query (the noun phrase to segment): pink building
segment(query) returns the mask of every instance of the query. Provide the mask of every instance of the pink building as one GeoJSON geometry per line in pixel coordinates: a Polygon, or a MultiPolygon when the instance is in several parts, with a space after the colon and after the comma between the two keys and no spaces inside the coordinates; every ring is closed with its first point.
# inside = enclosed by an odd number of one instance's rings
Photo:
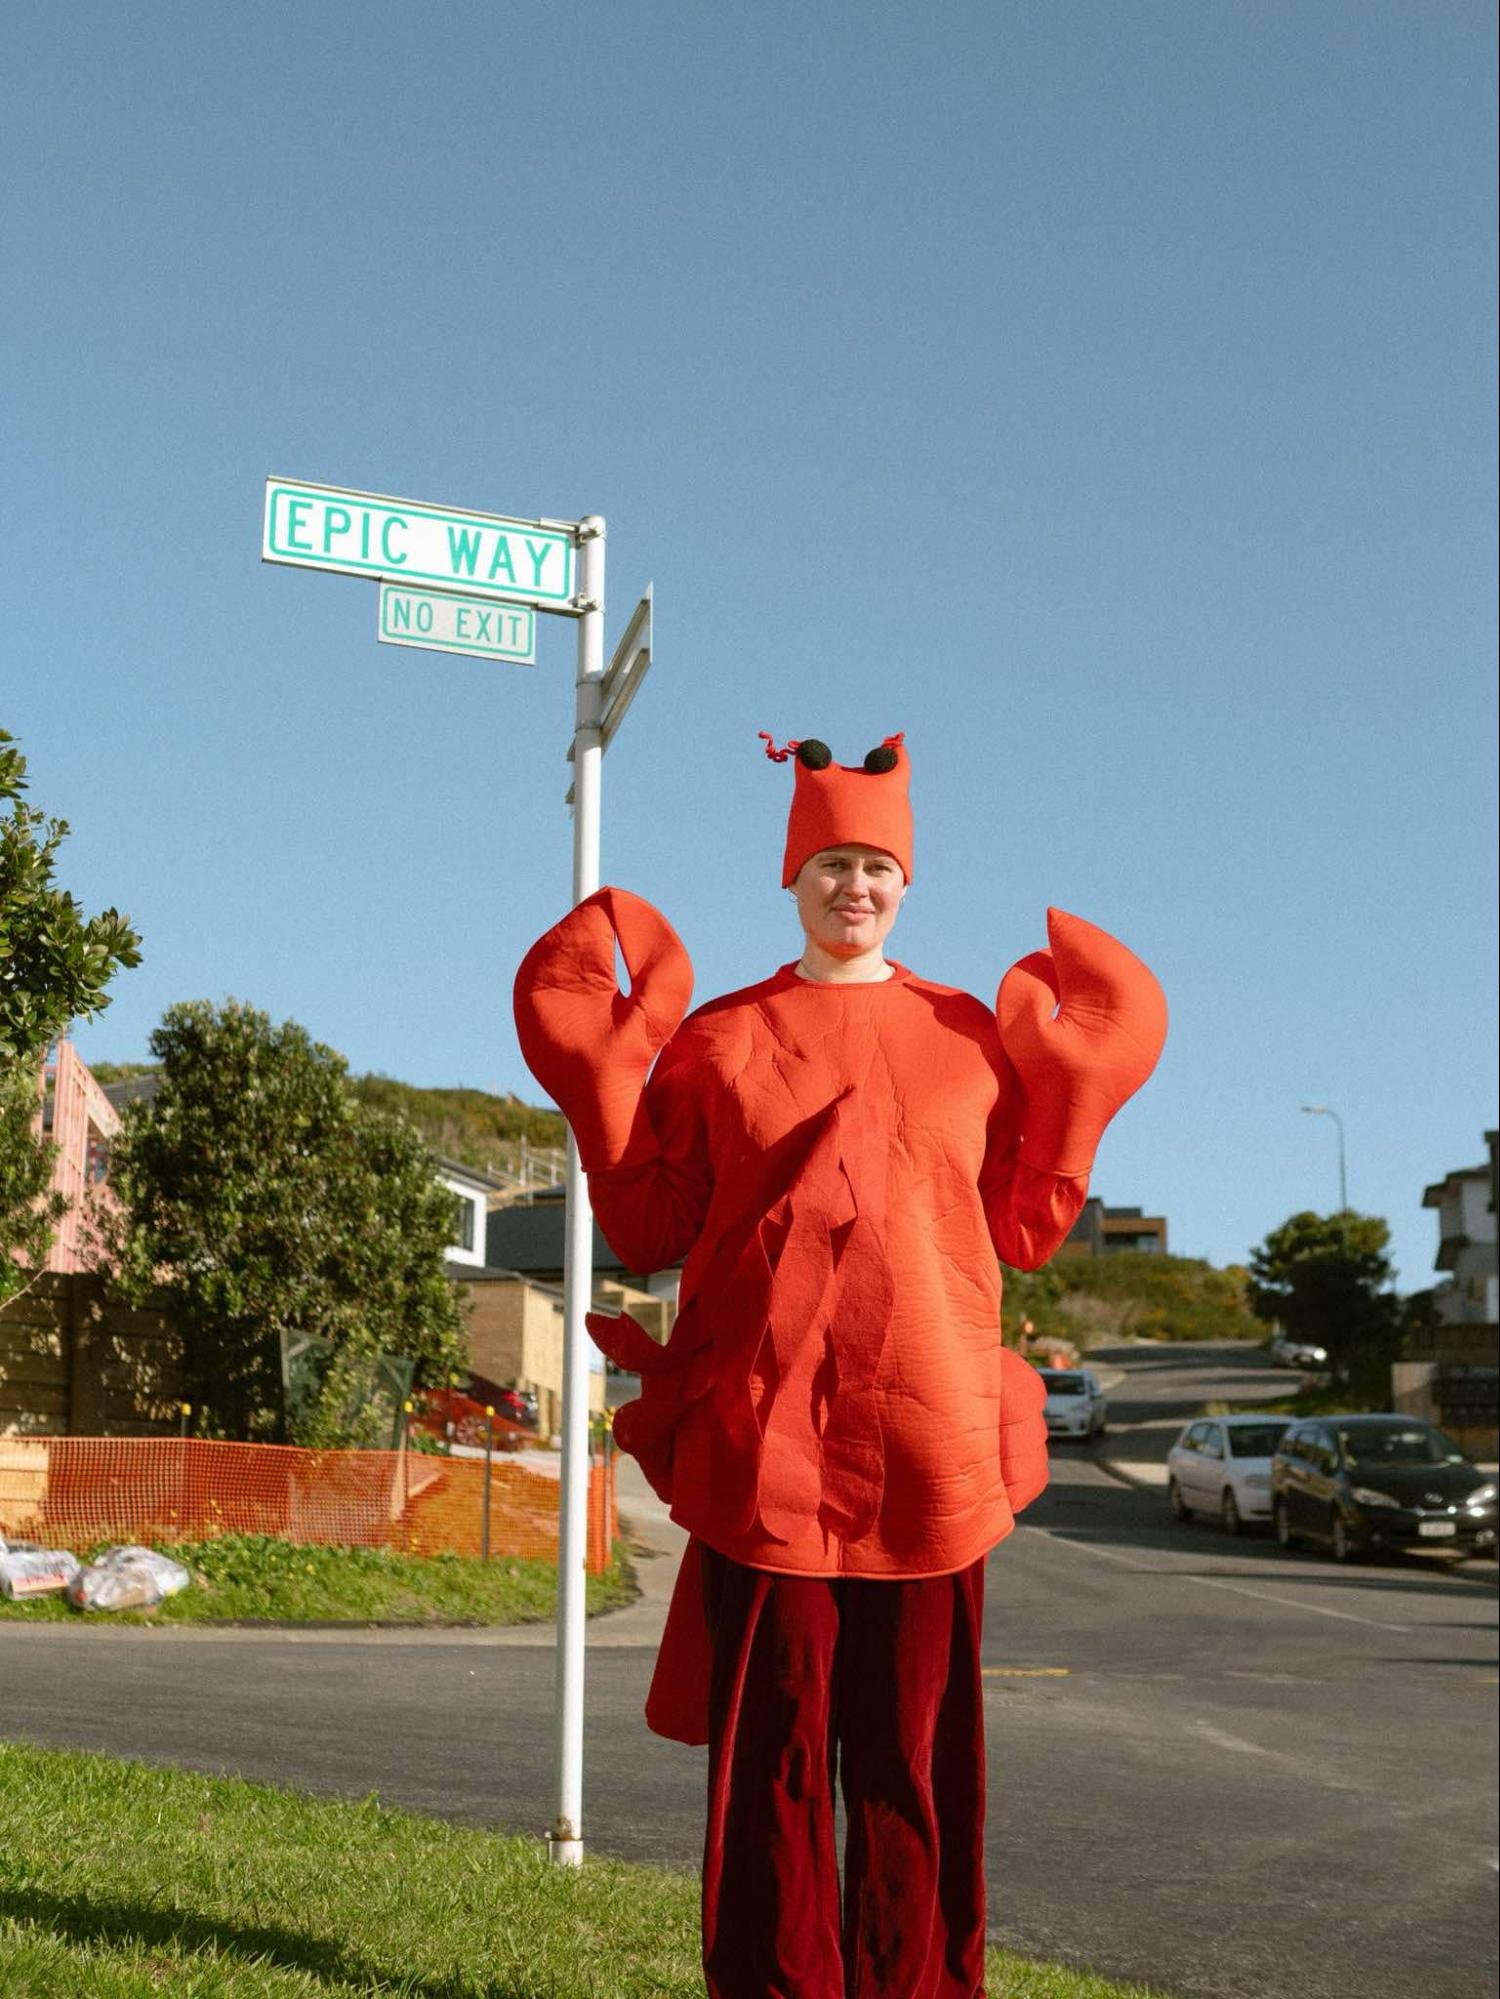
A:
{"type": "Polygon", "coordinates": [[[69,1210],[59,1224],[44,1268],[56,1272],[75,1272],[85,1268],[86,1224],[89,1205],[113,1200],[106,1185],[108,1140],[119,1127],[119,1115],[69,1040],[59,1040],[48,1053],[40,1081],[37,1129],[57,1147],[50,1187],[66,1196],[69,1210]]]}

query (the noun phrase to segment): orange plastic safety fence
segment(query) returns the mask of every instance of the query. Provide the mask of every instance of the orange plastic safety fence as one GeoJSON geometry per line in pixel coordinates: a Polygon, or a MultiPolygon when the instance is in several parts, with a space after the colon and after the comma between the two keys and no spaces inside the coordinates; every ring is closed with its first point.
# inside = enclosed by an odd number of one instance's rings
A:
{"type": "MultiPolygon", "coordinates": [[[[4,1477],[0,1479],[0,1533],[78,1550],[103,1541],[152,1542],[201,1540],[227,1533],[263,1533],[293,1542],[387,1547],[413,1553],[480,1555],[487,1539],[490,1555],[557,1559],[560,1490],[557,1476],[508,1459],[491,1464],[487,1510],[485,1461],[406,1451],[332,1451],[190,1439],[7,1438],[4,1477]]],[[[590,1465],[587,1566],[595,1574],[607,1566],[618,1530],[613,1463],[590,1465]]]]}

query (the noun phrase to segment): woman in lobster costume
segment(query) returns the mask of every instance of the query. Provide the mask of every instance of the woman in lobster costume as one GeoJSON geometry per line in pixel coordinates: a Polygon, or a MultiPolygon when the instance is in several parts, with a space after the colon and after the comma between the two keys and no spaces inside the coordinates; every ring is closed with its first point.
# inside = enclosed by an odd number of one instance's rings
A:
{"type": "Polygon", "coordinates": [[[601,1228],[626,1268],[646,1274],[683,1261],[679,1316],[664,1348],[628,1318],[589,1317],[595,1340],[643,1384],[614,1431],[690,1535],[653,1679],[646,1719],[659,1734],[710,1746],[702,1916],[706,1986],[715,1999],[968,1999],[983,1994],[985,1757],[979,1660],[985,1559],[1047,1482],[1041,1381],[1000,1339],[1001,1262],[1032,1270],[1054,1254],[1079,1212],[1102,1129],[1153,1068],[1165,1034],[1165,1005],[1155,977],[1120,943],[1076,916],[1048,911],[1049,944],[1006,974],[995,1009],[885,958],[883,946],[913,872],[908,756],[898,736],[849,769],[813,740],[767,753],[796,767],[783,870],[806,935],[801,960],[686,1015],[692,966],[670,925],[642,899],[607,887],[579,905],[529,952],[516,979],[516,1016],[525,1059],[573,1127],[601,1228]],[[834,1840],[835,1777],[848,1814],[842,1902],[834,1840]],[[630,973],[628,995],[616,985],[616,944],[630,973]]]}

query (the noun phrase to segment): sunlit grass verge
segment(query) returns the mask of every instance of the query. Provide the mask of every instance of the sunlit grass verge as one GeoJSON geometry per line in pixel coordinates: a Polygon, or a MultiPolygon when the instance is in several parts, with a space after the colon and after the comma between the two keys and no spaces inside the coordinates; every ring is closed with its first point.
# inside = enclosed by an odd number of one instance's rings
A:
{"type": "MultiPolygon", "coordinates": [[[[360,1994],[405,1995],[405,1999],[665,1999],[700,1994],[696,1876],[592,1859],[580,1871],[550,1867],[537,1841],[464,1829],[378,1805],[320,1801],[258,1785],[85,1755],[0,1744],[0,1987],[10,1999],[294,1999],[360,1994]]],[[[1147,1990],[991,1952],[989,1999],[1153,1999],[1147,1990]]]]}
{"type": "MultiPolygon", "coordinates": [[[[209,1541],[160,1545],[162,1551],[191,1569],[193,1586],[147,1613],[79,1613],[58,1596],[12,1603],[0,1598],[0,1618],[35,1621],[85,1618],[98,1622],[208,1623],[231,1621],[387,1623],[421,1625],[508,1625],[549,1619],[556,1610],[556,1568],[547,1560],[499,1558],[487,1563],[456,1555],[413,1555],[361,1547],[300,1546],[268,1536],[226,1535],[209,1541]]],[[[630,1565],[619,1555],[606,1572],[586,1580],[590,1615],[631,1601],[637,1593],[630,1565]]]]}

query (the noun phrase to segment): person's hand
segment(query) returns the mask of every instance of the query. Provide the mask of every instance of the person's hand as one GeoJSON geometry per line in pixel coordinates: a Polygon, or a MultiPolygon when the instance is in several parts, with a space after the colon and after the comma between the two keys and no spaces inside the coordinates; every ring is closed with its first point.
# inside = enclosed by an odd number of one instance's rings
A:
{"type": "Polygon", "coordinates": [[[624,890],[604,887],[578,905],[531,948],[518,969],[514,992],[515,1019],[522,1052],[533,1075],[562,1110],[574,1132],[585,1167],[595,1170],[621,1164],[630,1150],[645,1082],[655,1056],[679,1026],[690,1002],[693,977],[688,955],[670,924],[652,905],[624,890]],[[629,992],[620,992],[616,972],[616,943],[629,975],[629,992]]]}
{"type": "Polygon", "coordinates": [[[1147,967],[1113,936],[1080,918],[1050,907],[1047,913],[1049,949],[1032,953],[1010,969],[1001,983],[995,1006],[1001,1041],[1024,1086],[1027,1101],[1019,1156],[1037,1168],[1069,1176],[1089,1172],[1100,1136],[1112,1116],[1152,1073],[1165,1039],[1168,1012],[1160,984],[1147,967]]]}

